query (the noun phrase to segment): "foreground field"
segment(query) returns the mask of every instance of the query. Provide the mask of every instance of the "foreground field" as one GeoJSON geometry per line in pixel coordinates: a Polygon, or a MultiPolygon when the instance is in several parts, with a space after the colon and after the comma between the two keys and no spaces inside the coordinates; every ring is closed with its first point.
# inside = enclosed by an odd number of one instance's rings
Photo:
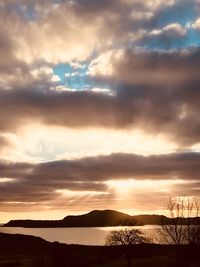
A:
{"type": "Polygon", "coordinates": [[[200,251],[200,246],[184,246],[180,247],[174,246],[148,244],[138,245],[128,249],[124,247],[89,246],[70,245],[62,244],[57,242],[51,243],[43,240],[43,239],[36,237],[22,235],[0,234],[0,267],[49,267],[91,267],[89,266],[98,267],[124,267],[128,266],[143,267],[168,267],[173,266],[196,267],[200,267],[200,259],[199,255],[200,251]]]}

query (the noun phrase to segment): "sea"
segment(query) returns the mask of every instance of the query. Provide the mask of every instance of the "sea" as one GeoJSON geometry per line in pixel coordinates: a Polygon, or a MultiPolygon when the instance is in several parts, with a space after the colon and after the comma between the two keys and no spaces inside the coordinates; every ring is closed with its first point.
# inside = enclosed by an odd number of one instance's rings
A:
{"type": "MultiPolygon", "coordinates": [[[[40,237],[48,241],[53,242],[57,241],[57,242],[69,244],[92,245],[105,245],[105,240],[107,235],[113,230],[120,230],[126,227],[100,227],[68,228],[33,228],[11,227],[0,227],[0,232],[4,233],[17,234],[22,234],[35,236],[40,237]]],[[[152,239],[156,239],[156,229],[159,227],[155,225],[146,225],[144,226],[140,226],[134,227],[142,231],[145,236],[149,237],[152,239]]]]}

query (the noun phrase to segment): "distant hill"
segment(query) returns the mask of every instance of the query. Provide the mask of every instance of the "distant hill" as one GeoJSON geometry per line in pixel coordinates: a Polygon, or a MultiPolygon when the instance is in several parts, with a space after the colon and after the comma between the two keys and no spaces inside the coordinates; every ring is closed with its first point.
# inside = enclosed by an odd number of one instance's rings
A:
{"type": "Polygon", "coordinates": [[[160,224],[161,218],[165,216],[155,215],[141,215],[133,216],[120,212],[112,210],[94,210],[86,214],[73,216],[74,215],[67,216],[62,220],[12,220],[2,226],[5,227],[20,227],[39,228],[62,227],[95,227],[116,226],[123,226],[146,225],[153,225],[160,224]]]}
{"type": "Polygon", "coordinates": [[[83,215],[73,216],[68,216],[63,219],[63,223],[68,225],[66,226],[81,227],[106,226],[127,225],[136,225],[137,223],[133,218],[133,217],[124,213],[119,212],[112,210],[108,210],[98,211],[100,210],[95,210],[83,215]]]}
{"type": "Polygon", "coordinates": [[[161,215],[137,215],[132,217],[139,223],[137,224],[144,225],[157,225],[161,224],[161,221],[168,220],[170,219],[165,216],[161,215]]]}

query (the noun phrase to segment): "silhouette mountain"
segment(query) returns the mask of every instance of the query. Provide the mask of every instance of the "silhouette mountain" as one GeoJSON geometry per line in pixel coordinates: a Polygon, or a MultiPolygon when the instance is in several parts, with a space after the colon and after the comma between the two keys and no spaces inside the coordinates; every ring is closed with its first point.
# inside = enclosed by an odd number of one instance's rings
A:
{"type": "Polygon", "coordinates": [[[94,226],[108,226],[123,225],[127,225],[128,223],[132,225],[136,225],[136,223],[132,216],[128,215],[127,214],[112,210],[105,210],[101,211],[97,210],[94,210],[84,215],[72,216],[68,216],[63,219],[63,220],[67,225],[78,226],[78,227],[83,226],[91,227],[94,226]]]}
{"type": "Polygon", "coordinates": [[[154,225],[159,224],[163,216],[157,215],[141,215],[133,216],[120,212],[112,210],[94,210],[86,214],[80,215],[70,215],[61,220],[12,220],[2,226],[5,227],[25,227],[33,228],[64,227],[95,227],[116,226],[126,226],[143,225],[147,224],[154,225]]]}

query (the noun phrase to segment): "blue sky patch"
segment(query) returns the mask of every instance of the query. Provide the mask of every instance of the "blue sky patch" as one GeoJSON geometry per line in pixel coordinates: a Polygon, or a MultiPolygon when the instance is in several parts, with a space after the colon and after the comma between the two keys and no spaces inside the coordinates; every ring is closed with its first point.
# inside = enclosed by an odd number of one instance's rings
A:
{"type": "Polygon", "coordinates": [[[158,12],[153,19],[152,18],[151,25],[155,28],[162,28],[169,24],[176,23],[178,23],[184,26],[188,23],[197,19],[198,15],[198,13],[196,7],[192,1],[190,1],[179,0],[176,4],[167,8],[159,10],[158,12]]]}
{"type": "Polygon", "coordinates": [[[30,21],[34,21],[37,20],[38,16],[37,12],[33,3],[30,3],[26,5],[22,5],[18,3],[15,3],[9,6],[10,11],[16,13],[19,17],[28,22],[30,21]]]}
{"type": "Polygon", "coordinates": [[[164,34],[156,35],[150,35],[146,37],[141,41],[139,42],[139,46],[146,49],[151,50],[163,50],[182,49],[191,48],[195,47],[200,46],[200,32],[197,31],[191,27],[186,29],[187,31],[185,35],[186,36],[168,36],[164,34]]]}
{"type": "Polygon", "coordinates": [[[61,84],[68,88],[80,90],[83,89],[90,87],[90,80],[88,76],[88,65],[83,63],[84,64],[79,63],[75,63],[73,64],[59,64],[53,68],[55,74],[59,76],[61,80],[61,84]]]}

